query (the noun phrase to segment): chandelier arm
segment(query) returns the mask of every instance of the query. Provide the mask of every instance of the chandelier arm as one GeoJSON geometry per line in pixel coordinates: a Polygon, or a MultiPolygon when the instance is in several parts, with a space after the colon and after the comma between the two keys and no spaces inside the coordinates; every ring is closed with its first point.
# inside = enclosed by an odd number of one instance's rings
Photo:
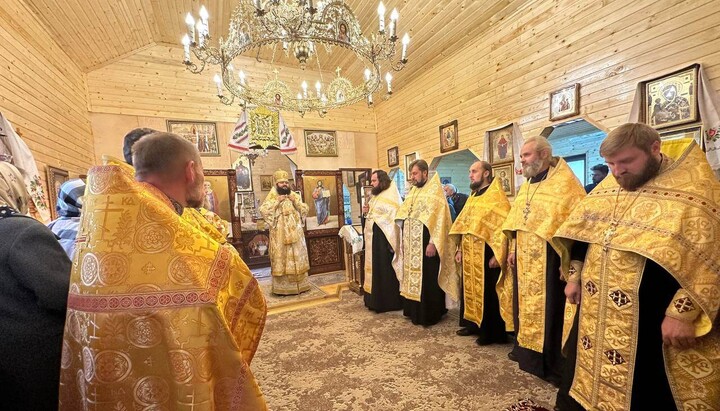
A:
{"type": "Polygon", "coordinates": [[[395,71],[400,71],[404,68],[407,61],[407,60],[400,60],[395,63],[391,64],[390,67],[395,71]]]}
{"type": "Polygon", "coordinates": [[[184,64],[185,64],[187,69],[192,73],[197,74],[201,73],[204,69],[206,64],[206,61],[202,60],[200,60],[201,64],[200,66],[191,61],[185,61],[184,64]]]}

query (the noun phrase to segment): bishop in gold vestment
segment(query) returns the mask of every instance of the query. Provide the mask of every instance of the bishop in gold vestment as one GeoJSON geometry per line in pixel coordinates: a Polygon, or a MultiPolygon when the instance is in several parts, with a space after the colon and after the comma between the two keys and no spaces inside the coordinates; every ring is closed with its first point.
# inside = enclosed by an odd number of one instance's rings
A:
{"type": "Polygon", "coordinates": [[[574,207],[586,194],[582,185],[564,160],[552,157],[552,149],[544,137],[534,137],[527,140],[521,150],[521,162],[523,166],[523,173],[528,180],[520,189],[503,227],[504,233],[516,243],[511,246],[508,264],[516,265],[515,288],[515,307],[517,343],[512,352],[521,369],[559,385],[563,364],[561,345],[565,302],[564,287],[559,269],[567,273],[570,267],[570,243],[553,241],[552,236],[574,207]]]}
{"type": "Polygon", "coordinates": [[[286,295],[300,294],[311,289],[308,280],[309,262],[303,227],[303,221],[307,215],[309,207],[302,200],[298,194],[289,189],[289,174],[281,169],[274,173],[275,185],[266,198],[259,210],[270,227],[270,246],[269,253],[271,261],[272,289],[273,294],[286,295]]]}
{"type": "Polygon", "coordinates": [[[402,267],[401,230],[395,221],[396,213],[402,202],[399,192],[395,184],[383,170],[376,170],[371,176],[372,192],[373,196],[369,202],[366,216],[363,224],[365,249],[365,275],[363,285],[365,306],[378,313],[402,309],[403,304],[399,283],[402,278],[402,267]]]}
{"type": "Polygon", "coordinates": [[[409,316],[413,323],[427,326],[436,324],[447,311],[445,303],[445,292],[454,302],[459,300],[460,278],[454,256],[456,245],[455,241],[449,237],[449,230],[452,223],[448,204],[438,175],[428,179],[428,166],[424,160],[417,160],[411,168],[412,177],[414,186],[397,212],[396,219],[402,225],[403,247],[403,277],[400,285],[401,293],[404,298],[404,315],[409,316]]]}
{"type": "Polygon", "coordinates": [[[580,303],[575,373],[570,394],[586,409],[605,409],[620,410],[651,409],[651,404],[662,404],[663,409],[696,410],[720,410],[720,330],[718,326],[718,309],[720,305],[720,250],[717,239],[720,228],[720,186],[699,147],[693,143],[675,162],[659,152],[660,140],[656,131],[645,125],[626,124],[611,132],[605,141],[627,141],[637,134],[654,135],[645,146],[653,149],[647,153],[635,147],[621,146],[619,150],[607,149],[604,141],[601,151],[612,171],[575,209],[556,233],[557,240],[569,239],[589,244],[582,270],[569,279],[568,289],[576,282],[580,303]],[[615,159],[629,152],[628,161],[641,161],[638,173],[625,172],[627,163],[615,159]]]}
{"type": "MultiPolygon", "coordinates": [[[[148,409],[224,409],[261,410],[266,408],[263,397],[249,367],[259,342],[266,316],[265,301],[257,282],[232,246],[202,217],[182,217],[183,206],[152,184],[135,181],[130,166],[106,165],[90,169],[71,277],[61,365],[60,410],[102,409],[117,410],[148,409]]],[[[142,144],[151,144],[155,136],[147,136],[142,144]]],[[[201,182],[202,168],[194,178],[201,182]]],[[[175,141],[187,142],[177,135],[175,141]]]]}
{"type": "Polygon", "coordinates": [[[455,258],[461,260],[462,272],[463,300],[461,306],[461,325],[466,325],[466,330],[474,330],[478,337],[476,341],[480,346],[495,343],[505,343],[507,339],[506,331],[513,331],[512,304],[512,278],[508,274],[506,261],[508,242],[502,231],[502,225],[507,217],[510,206],[499,179],[493,179],[491,165],[485,162],[477,161],[470,167],[471,186],[474,190],[450,230],[450,234],[457,237],[460,247],[455,258]],[[472,323],[474,327],[467,326],[463,321],[472,323]]]}

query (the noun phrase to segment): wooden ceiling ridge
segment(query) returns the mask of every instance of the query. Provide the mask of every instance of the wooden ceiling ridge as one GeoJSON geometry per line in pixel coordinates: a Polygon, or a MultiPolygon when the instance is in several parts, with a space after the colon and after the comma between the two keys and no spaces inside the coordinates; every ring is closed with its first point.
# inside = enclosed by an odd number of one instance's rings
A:
{"type": "MultiPolygon", "coordinates": [[[[60,47],[85,73],[93,71],[157,45],[172,45],[177,47],[185,28],[184,18],[187,12],[197,13],[197,0],[92,0],[22,0],[28,5],[60,47]]],[[[439,59],[443,59],[461,49],[479,34],[511,15],[526,4],[534,4],[535,0],[507,0],[477,1],[458,0],[438,2],[422,0],[386,0],[387,13],[395,7],[400,13],[398,32],[411,34],[409,57],[410,63],[397,78],[396,87],[408,81],[414,73],[425,70],[439,59]]],[[[210,31],[213,38],[225,37],[237,0],[203,0],[210,14],[210,31]]],[[[377,25],[377,7],[379,0],[346,0],[348,5],[354,12],[367,36],[377,25]]],[[[363,64],[348,53],[339,53],[326,61],[327,67],[341,66],[345,72],[362,76],[363,64]]]]}

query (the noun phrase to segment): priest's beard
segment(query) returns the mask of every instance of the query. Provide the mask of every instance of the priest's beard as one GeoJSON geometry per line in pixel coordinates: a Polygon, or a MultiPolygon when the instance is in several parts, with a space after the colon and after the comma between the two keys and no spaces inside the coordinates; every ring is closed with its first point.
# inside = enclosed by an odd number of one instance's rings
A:
{"type": "Polygon", "coordinates": [[[661,161],[650,155],[643,170],[638,174],[632,174],[628,172],[615,177],[618,183],[623,189],[629,191],[635,191],[657,175],[661,166],[661,161]]]}
{"type": "Polygon", "coordinates": [[[289,195],[291,191],[289,187],[276,186],[276,188],[278,195],[289,195]]]}
{"type": "Polygon", "coordinates": [[[542,169],[544,163],[542,159],[538,159],[530,163],[522,166],[522,172],[524,177],[529,179],[536,176],[542,169]]]}
{"type": "Polygon", "coordinates": [[[196,174],[196,179],[192,186],[189,187],[188,192],[186,199],[187,206],[193,208],[198,208],[202,206],[206,198],[205,193],[204,184],[204,180],[199,179],[196,174]]]}
{"type": "Polygon", "coordinates": [[[413,185],[418,188],[421,188],[426,184],[427,180],[420,180],[418,181],[413,181],[413,185]]]}
{"type": "Polygon", "coordinates": [[[384,191],[383,187],[380,185],[376,186],[378,187],[374,187],[371,189],[371,193],[374,197],[375,196],[379,195],[382,191],[384,191]]]}
{"type": "Polygon", "coordinates": [[[485,186],[490,184],[491,180],[485,179],[482,180],[477,182],[471,182],[470,187],[470,188],[472,191],[476,191],[485,186]]]}

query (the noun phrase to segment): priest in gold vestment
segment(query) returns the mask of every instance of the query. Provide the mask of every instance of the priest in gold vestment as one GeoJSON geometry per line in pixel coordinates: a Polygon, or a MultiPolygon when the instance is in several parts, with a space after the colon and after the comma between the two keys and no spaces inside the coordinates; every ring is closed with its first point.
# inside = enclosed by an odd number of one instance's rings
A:
{"type": "Polygon", "coordinates": [[[295,295],[310,290],[310,285],[308,281],[309,262],[303,227],[303,222],[307,215],[309,207],[302,200],[298,194],[290,190],[289,183],[289,174],[285,171],[279,170],[274,173],[275,185],[267,196],[259,210],[270,228],[270,244],[269,253],[271,261],[272,293],[280,295],[295,295]]]}
{"type": "Polygon", "coordinates": [[[129,165],[110,165],[94,167],[90,170],[72,272],[62,353],[59,409],[64,410],[102,409],[116,410],[147,409],[189,409],[266,410],[265,401],[249,367],[259,342],[266,316],[265,300],[257,283],[238,254],[204,218],[181,217],[182,213],[202,203],[203,177],[199,154],[195,146],[178,136],[168,133],[156,133],[145,137],[134,147],[137,182],[129,165]]]}
{"type": "Polygon", "coordinates": [[[650,404],[662,404],[663,410],[720,410],[720,331],[718,327],[718,309],[720,305],[720,250],[717,239],[720,228],[720,186],[700,148],[693,142],[675,161],[661,152],[661,142],[658,133],[648,125],[628,123],[610,132],[599,151],[612,171],[573,211],[556,233],[556,238],[588,244],[583,267],[568,278],[566,292],[569,301],[580,304],[577,334],[575,372],[570,393],[583,409],[641,410],[651,408],[650,404]]]}
{"type": "Polygon", "coordinates": [[[410,167],[413,187],[398,210],[395,218],[402,227],[403,245],[403,275],[400,287],[404,302],[404,315],[410,318],[414,324],[428,326],[436,324],[447,311],[445,297],[445,292],[454,302],[459,300],[460,277],[454,257],[456,242],[449,237],[449,231],[452,223],[448,204],[438,175],[428,178],[428,164],[423,160],[415,160],[410,167]]]}
{"type": "Polygon", "coordinates": [[[458,331],[458,335],[477,334],[476,344],[483,345],[498,343],[505,343],[507,339],[506,331],[513,331],[512,304],[512,278],[508,275],[506,262],[507,252],[507,238],[502,231],[502,226],[511,208],[499,179],[493,179],[491,165],[484,161],[477,161],[470,166],[469,174],[472,193],[465,203],[464,208],[451,227],[450,233],[460,245],[456,255],[456,261],[462,265],[462,285],[460,307],[460,325],[465,327],[458,331]]]}
{"type": "Polygon", "coordinates": [[[365,273],[363,285],[364,295],[364,302],[367,308],[378,313],[399,310],[403,308],[403,300],[400,294],[399,282],[402,278],[402,266],[401,231],[395,220],[396,213],[402,202],[398,189],[385,171],[377,170],[371,174],[372,197],[363,212],[367,214],[363,222],[363,229],[365,249],[365,273]]]}
{"type": "Polygon", "coordinates": [[[565,161],[552,156],[552,148],[545,137],[532,137],[525,142],[520,151],[523,174],[528,180],[521,187],[502,229],[512,239],[507,263],[516,269],[514,281],[514,308],[517,343],[509,357],[519,362],[520,368],[556,385],[560,383],[563,364],[561,349],[565,300],[564,289],[565,284],[561,280],[560,270],[567,272],[570,268],[570,242],[559,242],[552,239],[554,232],[567,217],[572,209],[585,195],[585,190],[565,161]]]}

